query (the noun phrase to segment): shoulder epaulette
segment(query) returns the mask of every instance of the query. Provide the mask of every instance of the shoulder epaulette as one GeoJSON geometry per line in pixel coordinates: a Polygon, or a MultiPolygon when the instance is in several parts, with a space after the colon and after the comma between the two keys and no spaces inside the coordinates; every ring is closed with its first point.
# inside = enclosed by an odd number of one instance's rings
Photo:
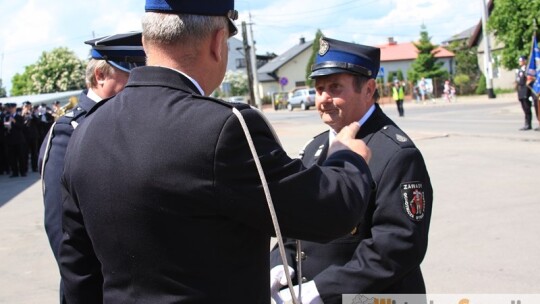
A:
{"type": "Polygon", "coordinates": [[[412,140],[405,133],[395,126],[393,125],[387,125],[382,128],[381,132],[402,148],[413,147],[414,147],[414,144],[412,140]]]}

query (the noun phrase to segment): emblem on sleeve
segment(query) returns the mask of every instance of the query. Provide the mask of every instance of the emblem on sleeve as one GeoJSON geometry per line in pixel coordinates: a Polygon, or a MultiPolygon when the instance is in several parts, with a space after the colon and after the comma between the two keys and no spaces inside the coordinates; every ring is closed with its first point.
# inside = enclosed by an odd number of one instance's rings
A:
{"type": "Polygon", "coordinates": [[[402,201],[405,213],[413,220],[420,221],[423,219],[425,212],[425,198],[422,183],[418,182],[410,182],[401,184],[401,189],[402,201]]]}

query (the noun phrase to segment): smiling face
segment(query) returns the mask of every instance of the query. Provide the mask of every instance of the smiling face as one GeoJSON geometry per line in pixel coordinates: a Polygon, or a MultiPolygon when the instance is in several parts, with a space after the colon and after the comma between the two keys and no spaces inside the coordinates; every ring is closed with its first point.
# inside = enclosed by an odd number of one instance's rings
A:
{"type": "Polygon", "coordinates": [[[346,73],[339,73],[315,78],[316,100],[316,107],[324,123],[328,124],[334,131],[338,132],[345,126],[355,121],[359,121],[368,110],[374,102],[373,97],[376,87],[374,79],[366,79],[360,80],[360,85],[358,85],[357,76],[346,73]]]}

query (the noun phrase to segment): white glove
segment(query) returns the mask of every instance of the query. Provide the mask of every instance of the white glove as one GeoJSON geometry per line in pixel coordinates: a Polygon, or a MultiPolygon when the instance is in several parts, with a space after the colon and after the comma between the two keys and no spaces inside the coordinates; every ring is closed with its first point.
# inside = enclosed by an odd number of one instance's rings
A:
{"type": "MultiPolygon", "coordinates": [[[[325,304],[320,297],[318,290],[314,281],[309,281],[302,284],[301,303],[304,304],[325,304]]],[[[279,292],[279,297],[282,302],[292,303],[292,298],[289,289],[285,289],[279,292]]],[[[298,287],[296,284],[294,287],[295,295],[298,296],[298,287]]],[[[276,299],[276,303],[279,303],[276,299]]]]}
{"type": "MultiPolygon", "coordinates": [[[[285,269],[283,265],[279,265],[274,267],[270,271],[270,285],[271,295],[274,300],[278,304],[283,303],[279,295],[279,291],[282,287],[287,285],[287,279],[285,275],[285,269]]],[[[294,269],[288,266],[289,273],[292,279],[295,273],[294,269]]]]}

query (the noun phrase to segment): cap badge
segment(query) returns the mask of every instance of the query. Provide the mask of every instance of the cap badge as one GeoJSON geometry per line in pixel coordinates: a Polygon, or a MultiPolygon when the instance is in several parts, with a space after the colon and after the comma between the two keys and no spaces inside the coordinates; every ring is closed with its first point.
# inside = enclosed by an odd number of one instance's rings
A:
{"type": "Polygon", "coordinates": [[[417,221],[421,221],[425,214],[425,197],[422,183],[418,182],[410,182],[401,184],[401,188],[402,200],[403,208],[405,212],[412,220],[417,221]]]}
{"type": "Polygon", "coordinates": [[[320,41],[320,46],[318,54],[321,56],[323,56],[327,53],[329,49],[329,45],[327,41],[321,38],[320,41]]]}

